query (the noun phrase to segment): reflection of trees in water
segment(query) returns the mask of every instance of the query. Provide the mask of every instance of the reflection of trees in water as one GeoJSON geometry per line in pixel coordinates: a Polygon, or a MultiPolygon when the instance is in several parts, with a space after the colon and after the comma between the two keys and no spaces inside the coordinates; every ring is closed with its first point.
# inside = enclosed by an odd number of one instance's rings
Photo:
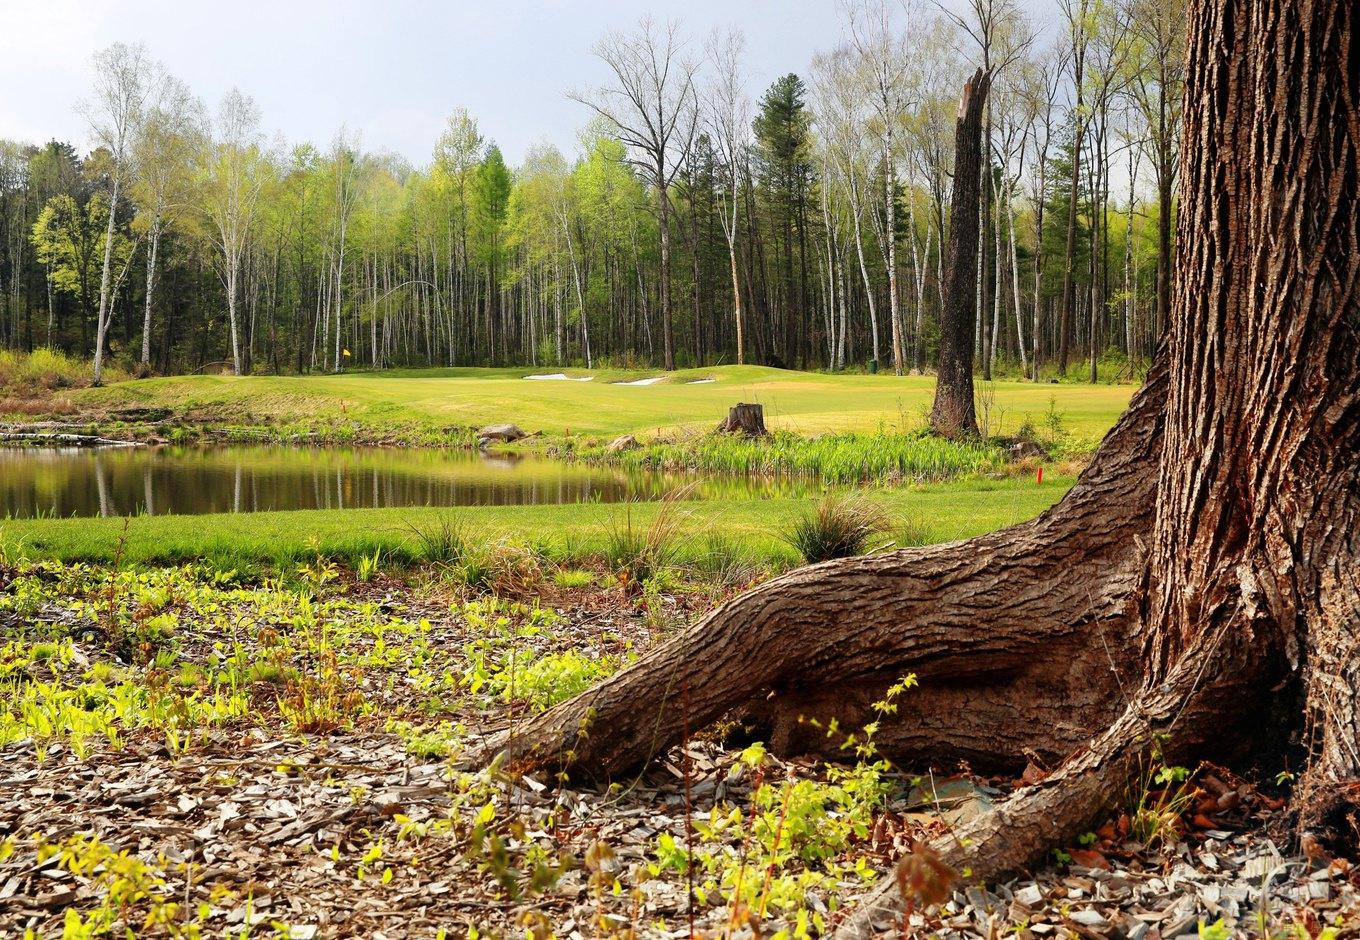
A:
{"type": "Polygon", "coordinates": [[[98,497],[99,515],[105,517],[111,515],[113,506],[109,491],[109,487],[105,473],[105,469],[101,454],[96,452],[94,456],[94,473],[98,497]]]}
{"type": "Polygon", "coordinates": [[[689,473],[604,468],[512,454],[477,455],[464,452],[431,452],[281,448],[165,448],[158,450],[0,452],[0,515],[97,515],[238,512],[297,509],[391,508],[407,506],[477,506],[654,500],[673,493],[684,499],[733,499],[807,492],[808,480],[699,476],[689,473]]]}

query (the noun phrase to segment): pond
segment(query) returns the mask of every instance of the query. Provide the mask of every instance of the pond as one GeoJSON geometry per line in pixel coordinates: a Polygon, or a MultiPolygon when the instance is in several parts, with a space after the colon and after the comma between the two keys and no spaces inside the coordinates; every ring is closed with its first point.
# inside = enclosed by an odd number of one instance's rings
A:
{"type": "Polygon", "coordinates": [[[284,510],[583,503],[657,499],[680,490],[687,499],[730,499],[802,494],[814,486],[807,480],[736,477],[710,477],[655,471],[634,471],[513,454],[487,454],[462,450],[414,450],[371,448],[306,448],[279,446],[226,447],[0,448],[0,518],[190,514],[284,510]]]}

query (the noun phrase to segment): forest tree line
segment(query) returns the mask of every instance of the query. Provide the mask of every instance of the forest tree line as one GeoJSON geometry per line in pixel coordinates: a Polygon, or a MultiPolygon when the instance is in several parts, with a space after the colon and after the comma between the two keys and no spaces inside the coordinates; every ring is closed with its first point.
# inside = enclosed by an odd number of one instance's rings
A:
{"type": "Polygon", "coordinates": [[[1173,0],[1057,0],[1059,31],[1043,44],[1014,0],[970,0],[957,11],[879,0],[844,3],[842,43],[748,97],[743,36],[728,29],[698,41],[680,25],[644,21],[595,45],[611,82],[569,94],[592,114],[572,155],[543,143],[512,167],[469,112],[455,108],[424,166],[364,147],[344,129],[327,145],[285,145],[264,135],[254,101],[235,89],[211,110],[138,46],[117,44],[95,55],[91,93],[81,104],[95,148],[0,141],[0,348],[52,347],[94,359],[96,380],[108,359],[141,371],[298,372],[415,365],[659,366],[754,363],[796,368],[927,370],[934,366],[952,184],[954,123],[965,79],[979,66],[992,76],[985,120],[975,349],[980,373],[1130,377],[1148,359],[1166,321],[1180,122],[1184,7],[1173,0]]]}

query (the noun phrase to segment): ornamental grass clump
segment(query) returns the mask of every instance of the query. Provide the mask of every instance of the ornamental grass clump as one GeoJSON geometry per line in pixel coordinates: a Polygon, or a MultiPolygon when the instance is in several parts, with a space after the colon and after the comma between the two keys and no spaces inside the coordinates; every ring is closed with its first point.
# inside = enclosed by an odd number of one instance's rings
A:
{"type": "Polygon", "coordinates": [[[860,496],[852,495],[826,494],[814,509],[795,520],[783,534],[784,540],[794,548],[808,564],[834,559],[857,556],[867,551],[873,538],[888,531],[890,523],[880,507],[860,496]]]}

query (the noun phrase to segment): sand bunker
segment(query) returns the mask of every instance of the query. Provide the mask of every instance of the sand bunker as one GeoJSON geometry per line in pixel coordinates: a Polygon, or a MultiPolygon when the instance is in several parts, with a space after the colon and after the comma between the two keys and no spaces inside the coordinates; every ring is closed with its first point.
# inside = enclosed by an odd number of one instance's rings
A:
{"type": "Polygon", "coordinates": [[[573,378],[561,373],[554,373],[550,374],[533,374],[522,377],[527,380],[552,381],[571,381],[586,382],[593,381],[594,376],[589,376],[577,378],[573,378]]]}

